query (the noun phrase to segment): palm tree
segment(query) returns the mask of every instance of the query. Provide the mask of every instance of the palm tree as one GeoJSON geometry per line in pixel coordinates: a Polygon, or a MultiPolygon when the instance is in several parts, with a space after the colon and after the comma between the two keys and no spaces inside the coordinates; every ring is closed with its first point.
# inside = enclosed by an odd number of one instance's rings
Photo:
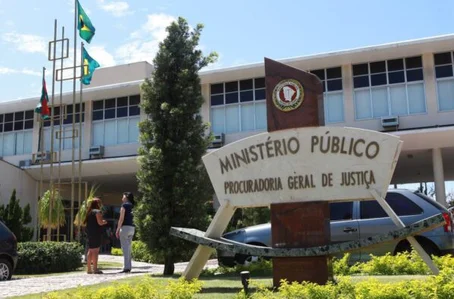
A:
{"type": "Polygon", "coordinates": [[[66,223],[64,210],[63,199],[60,193],[57,189],[53,189],[53,203],[51,207],[51,200],[52,190],[47,190],[39,201],[38,205],[40,225],[43,228],[47,228],[47,236],[49,242],[50,240],[51,230],[57,228],[57,226],[62,226],[66,223]],[[51,219],[49,219],[49,212],[51,209],[51,219]]]}
{"type": "Polygon", "coordinates": [[[79,210],[75,217],[74,224],[76,226],[83,226],[83,222],[86,216],[87,211],[88,207],[92,200],[96,195],[97,189],[98,191],[99,186],[95,185],[92,185],[90,189],[88,196],[87,194],[87,199],[84,200],[79,208],[79,210]]]}

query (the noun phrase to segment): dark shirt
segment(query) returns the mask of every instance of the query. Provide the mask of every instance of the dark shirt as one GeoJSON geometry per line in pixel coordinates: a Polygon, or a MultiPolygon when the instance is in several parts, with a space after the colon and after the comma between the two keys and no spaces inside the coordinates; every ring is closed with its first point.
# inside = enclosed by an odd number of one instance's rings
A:
{"type": "Polygon", "coordinates": [[[127,203],[123,203],[122,206],[125,210],[124,219],[122,226],[134,226],[132,210],[133,205],[129,202],[125,202],[127,203]]]}
{"type": "Polygon", "coordinates": [[[87,220],[87,224],[86,229],[88,237],[89,236],[97,237],[98,235],[99,237],[101,236],[103,231],[103,227],[99,225],[96,216],[96,214],[102,212],[99,210],[95,209],[90,212],[90,213],[87,220]]]}

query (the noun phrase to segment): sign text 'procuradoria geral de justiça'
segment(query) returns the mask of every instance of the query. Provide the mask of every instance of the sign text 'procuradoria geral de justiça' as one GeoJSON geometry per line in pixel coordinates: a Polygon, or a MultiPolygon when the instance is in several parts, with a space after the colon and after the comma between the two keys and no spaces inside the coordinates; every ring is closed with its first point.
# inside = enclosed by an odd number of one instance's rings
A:
{"type": "Polygon", "coordinates": [[[341,128],[304,128],[280,131],[279,133],[264,133],[231,144],[215,152],[208,154],[204,159],[210,174],[216,177],[212,184],[227,198],[232,198],[238,195],[253,195],[257,193],[263,193],[289,191],[309,192],[326,191],[331,187],[357,188],[368,189],[372,186],[381,188],[386,181],[389,174],[389,169],[393,169],[392,161],[396,152],[396,145],[389,144],[397,141],[393,138],[387,139],[387,134],[376,134],[372,131],[341,128]]]}

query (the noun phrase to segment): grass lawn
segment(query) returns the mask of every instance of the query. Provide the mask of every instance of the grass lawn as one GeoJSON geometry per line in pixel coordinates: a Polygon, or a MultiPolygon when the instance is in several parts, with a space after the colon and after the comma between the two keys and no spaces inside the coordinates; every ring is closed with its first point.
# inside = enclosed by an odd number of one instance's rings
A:
{"type": "MultiPolygon", "coordinates": [[[[237,277],[230,275],[220,275],[213,277],[201,277],[200,279],[203,284],[203,288],[201,292],[195,296],[195,298],[204,299],[212,298],[215,299],[225,299],[234,298],[237,293],[242,289],[242,286],[239,275],[237,277]]],[[[352,282],[358,282],[363,281],[371,278],[375,278],[381,282],[386,283],[393,282],[397,282],[405,280],[424,280],[429,276],[419,275],[404,275],[402,276],[352,276],[352,282]]],[[[83,287],[87,289],[94,290],[119,283],[133,285],[139,282],[144,276],[134,276],[136,277],[126,278],[112,282],[83,287]]],[[[272,277],[262,277],[260,278],[252,278],[251,281],[252,286],[250,291],[254,291],[253,284],[256,283],[272,287],[272,277]]],[[[153,276],[157,283],[162,286],[166,285],[169,280],[177,280],[181,275],[175,275],[171,277],[153,276]]],[[[71,294],[76,289],[68,289],[57,292],[67,298],[71,298],[71,294]]],[[[27,299],[42,298],[42,294],[35,294],[37,295],[32,295],[17,297],[12,297],[18,299],[27,299]]]]}
{"type": "MultiPolygon", "coordinates": [[[[46,274],[31,274],[13,275],[14,278],[22,278],[41,277],[54,276],[58,275],[62,275],[70,273],[78,273],[82,272],[86,270],[85,265],[84,266],[75,271],[69,272],[65,272],[46,274]]],[[[102,269],[100,270],[107,269],[120,269],[124,266],[123,265],[122,263],[110,262],[99,262],[98,264],[98,268],[102,269]]]]}

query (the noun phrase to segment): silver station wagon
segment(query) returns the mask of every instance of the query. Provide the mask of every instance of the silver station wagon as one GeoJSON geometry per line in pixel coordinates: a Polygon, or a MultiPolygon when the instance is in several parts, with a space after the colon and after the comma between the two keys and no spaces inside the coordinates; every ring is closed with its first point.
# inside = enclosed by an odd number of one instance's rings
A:
{"type": "MultiPolygon", "coordinates": [[[[454,254],[454,247],[453,216],[448,210],[433,199],[421,193],[402,189],[392,189],[387,192],[386,201],[407,226],[413,223],[441,213],[445,219],[445,225],[417,236],[416,238],[428,254],[435,255],[454,254]]],[[[378,202],[374,201],[359,201],[330,203],[331,233],[331,243],[336,243],[356,240],[369,237],[396,229],[397,227],[381,207],[378,202]]],[[[241,229],[224,234],[223,238],[258,246],[271,247],[271,223],[266,223],[241,229]]],[[[411,248],[407,240],[379,244],[375,246],[352,252],[350,262],[367,261],[371,254],[378,256],[388,253],[394,254],[398,252],[407,251],[411,248]]],[[[219,264],[232,267],[236,264],[245,264],[256,261],[259,257],[248,256],[221,251],[217,251],[219,264]]]]}

